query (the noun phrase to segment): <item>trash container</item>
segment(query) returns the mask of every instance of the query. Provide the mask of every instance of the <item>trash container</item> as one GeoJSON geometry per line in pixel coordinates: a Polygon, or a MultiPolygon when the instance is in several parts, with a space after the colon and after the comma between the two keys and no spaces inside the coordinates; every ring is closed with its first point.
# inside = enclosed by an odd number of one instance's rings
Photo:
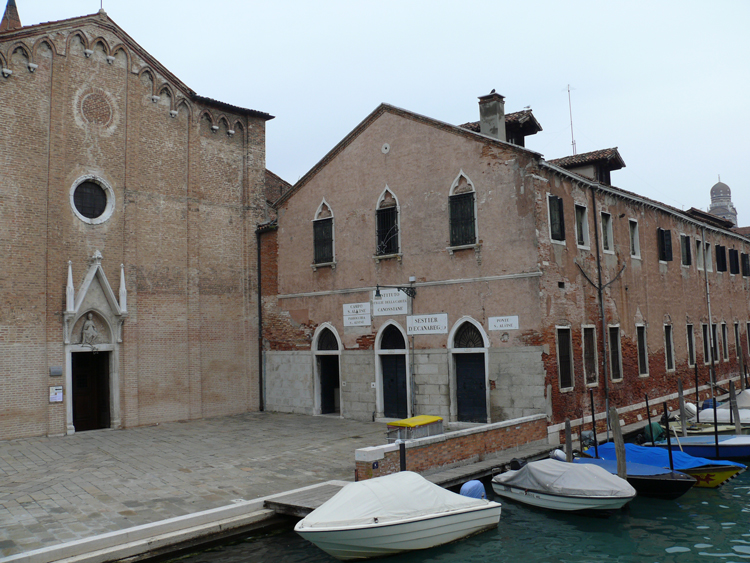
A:
{"type": "Polygon", "coordinates": [[[423,415],[413,417],[392,422],[387,424],[387,433],[388,443],[393,443],[397,440],[408,440],[442,434],[443,432],[443,417],[423,415]]]}

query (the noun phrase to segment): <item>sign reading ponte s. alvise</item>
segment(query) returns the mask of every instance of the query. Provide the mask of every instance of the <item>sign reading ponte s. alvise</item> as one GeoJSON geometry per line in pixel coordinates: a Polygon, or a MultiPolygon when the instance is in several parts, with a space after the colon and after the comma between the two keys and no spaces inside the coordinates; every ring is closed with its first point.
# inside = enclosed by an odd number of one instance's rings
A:
{"type": "Polygon", "coordinates": [[[503,317],[489,317],[488,321],[489,323],[489,330],[519,330],[519,316],[505,316],[503,317]]]}
{"type": "Polygon", "coordinates": [[[448,315],[444,313],[439,314],[417,315],[407,316],[407,335],[428,334],[448,334],[448,315]]]}
{"type": "Polygon", "coordinates": [[[343,318],[345,327],[356,326],[371,326],[370,304],[368,301],[363,303],[359,303],[343,304],[343,318]]]}
{"type": "Polygon", "coordinates": [[[407,295],[398,289],[387,288],[389,289],[380,288],[380,300],[375,295],[373,291],[373,316],[384,316],[405,315],[408,313],[407,306],[407,295]]]}

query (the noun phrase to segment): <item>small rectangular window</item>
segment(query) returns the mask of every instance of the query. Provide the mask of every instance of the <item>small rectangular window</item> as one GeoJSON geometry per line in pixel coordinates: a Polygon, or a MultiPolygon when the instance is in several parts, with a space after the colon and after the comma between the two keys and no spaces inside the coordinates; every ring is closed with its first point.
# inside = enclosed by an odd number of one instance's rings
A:
{"type": "Polygon", "coordinates": [[[399,253],[399,237],[397,219],[397,207],[393,206],[377,210],[377,244],[376,255],[387,255],[399,253]]]}
{"type": "Polygon", "coordinates": [[[629,220],[630,242],[630,255],[633,257],[640,257],[640,249],[639,240],[638,225],[637,221],[631,219],[629,220]]]}
{"type": "Polygon", "coordinates": [[[602,226],[602,248],[604,252],[613,252],[614,248],[613,239],[612,222],[611,213],[601,212],[602,226]]]}
{"type": "Polygon", "coordinates": [[[703,350],[704,364],[706,365],[710,364],[711,360],[710,347],[710,343],[709,328],[707,324],[702,324],[703,350]]]}
{"type": "Polygon", "coordinates": [[[568,389],[573,387],[573,375],[572,352],[571,330],[568,328],[557,328],[558,359],[558,366],[560,385],[560,389],[568,389]]]}
{"type": "Polygon", "coordinates": [[[672,261],[673,259],[672,253],[671,230],[658,228],[657,231],[657,239],[658,247],[659,261],[672,261]]]}
{"type": "Polygon", "coordinates": [[[597,359],[596,336],[595,327],[584,327],[583,329],[584,363],[586,385],[588,385],[597,383],[598,379],[597,359]]]}
{"type": "Polygon", "coordinates": [[[717,324],[712,322],[711,329],[711,335],[712,343],[711,347],[712,357],[714,361],[718,361],[719,356],[718,353],[717,325],[717,324]]]}
{"type": "Polygon", "coordinates": [[[618,326],[609,327],[610,361],[611,365],[611,380],[621,380],[622,376],[621,355],[620,330],[618,326]]]}
{"type": "Polygon", "coordinates": [[[688,364],[691,368],[695,366],[695,351],[694,332],[694,328],[692,324],[687,324],[687,336],[688,358],[688,364]]]}
{"type": "Polygon", "coordinates": [[[577,246],[582,247],[589,247],[589,240],[587,218],[587,208],[579,205],[575,205],[576,233],[576,238],[577,246]]]}
{"type": "Polygon", "coordinates": [[[681,235],[681,245],[682,265],[687,266],[691,265],[692,261],[691,250],[691,245],[690,236],[686,235],[681,235]]]}
{"type": "Polygon", "coordinates": [[[648,375],[647,343],[646,338],[646,327],[642,325],[636,325],[637,338],[638,356],[639,375],[648,375]]]}
{"type": "Polygon", "coordinates": [[[725,362],[729,360],[728,341],[728,328],[726,323],[722,322],[721,325],[722,342],[722,346],[723,358],[725,362]]]}
{"type": "Polygon", "coordinates": [[[716,266],[717,272],[723,272],[727,271],[726,247],[722,245],[716,245],[716,266]]]}
{"type": "Polygon", "coordinates": [[[674,356],[673,340],[672,327],[671,325],[664,325],[665,348],[665,352],[666,366],[667,371],[674,371],[675,367],[674,356]]]}
{"type": "Polygon", "coordinates": [[[563,202],[562,198],[553,195],[549,195],[548,200],[550,227],[550,233],[552,240],[559,241],[565,241],[565,232],[563,210],[563,202]]]}
{"type": "Polygon", "coordinates": [[[476,244],[475,203],[474,192],[450,196],[450,242],[451,246],[471,245],[476,244]]]}
{"type": "Polygon", "coordinates": [[[333,218],[327,218],[314,221],[314,264],[321,264],[332,263],[334,259],[333,254],[333,218]]]}
{"type": "Polygon", "coordinates": [[[711,244],[706,242],[704,246],[705,266],[707,271],[712,272],[713,270],[713,266],[711,250],[711,244]]]}
{"type": "Polygon", "coordinates": [[[735,322],[734,325],[735,347],[736,356],[739,360],[741,353],[741,343],[739,323],[735,322]]]}
{"type": "Polygon", "coordinates": [[[740,273],[739,252],[735,249],[728,249],[729,259],[729,268],[730,274],[736,275],[740,273]]]}
{"type": "Polygon", "coordinates": [[[704,246],[701,240],[696,239],[696,252],[697,270],[704,270],[704,246]]]}
{"type": "Polygon", "coordinates": [[[741,253],[741,269],[743,277],[750,277],[750,255],[745,253],[741,253]]]}

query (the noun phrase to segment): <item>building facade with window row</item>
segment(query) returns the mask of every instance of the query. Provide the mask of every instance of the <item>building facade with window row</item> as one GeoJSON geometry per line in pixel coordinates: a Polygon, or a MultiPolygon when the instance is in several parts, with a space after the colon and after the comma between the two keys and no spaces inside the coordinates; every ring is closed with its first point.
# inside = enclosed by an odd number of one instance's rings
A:
{"type": "Polygon", "coordinates": [[[266,234],[267,261],[276,274],[263,297],[264,397],[268,409],[312,414],[331,413],[364,420],[428,414],[459,422],[487,422],[546,412],[552,425],[590,413],[588,390],[594,388],[598,413],[604,410],[605,399],[642,417],[645,393],[654,401],[676,392],[678,378],[689,389],[697,364],[701,385],[706,385],[712,369],[718,382],[739,376],[748,350],[750,272],[742,266],[750,253],[750,241],[698,210],[683,212],[610,185],[610,173],[625,166],[616,148],[548,162],[509,133],[514,114],[504,115],[504,99],[495,93],[480,98],[480,122],[457,127],[385,104],[376,109],[276,203],[278,227],[266,234]],[[703,343],[704,325],[709,336],[716,326],[715,355],[706,362],[703,343]],[[726,252],[731,267],[720,269],[717,258],[726,252]]]}

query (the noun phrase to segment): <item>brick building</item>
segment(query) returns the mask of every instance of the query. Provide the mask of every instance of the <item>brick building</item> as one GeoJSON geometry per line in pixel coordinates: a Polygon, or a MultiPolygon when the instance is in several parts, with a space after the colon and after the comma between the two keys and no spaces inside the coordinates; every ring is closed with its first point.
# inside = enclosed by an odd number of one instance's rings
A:
{"type": "Polygon", "coordinates": [[[259,407],[256,225],[266,218],[265,122],[273,116],[198,96],[143,49],[102,11],[93,15],[22,28],[14,0],[9,0],[0,30],[0,243],[0,438],[69,433],[79,430],[130,426],[243,412],[259,407]]]}
{"type": "Polygon", "coordinates": [[[674,398],[678,379],[690,388],[696,371],[705,389],[712,368],[719,383],[738,376],[743,369],[750,326],[750,239],[729,230],[730,224],[699,210],[682,211],[611,185],[611,173],[625,165],[616,148],[550,161],[524,147],[524,137],[542,130],[530,111],[505,114],[503,97],[493,93],[480,99],[480,121],[457,126],[382,104],[276,202],[277,225],[263,234],[263,318],[265,403],[268,409],[314,414],[333,413],[362,420],[432,414],[454,421],[494,422],[544,412],[554,433],[567,416],[578,421],[590,412],[588,390],[595,390],[597,412],[602,416],[607,397],[631,423],[644,415],[644,394],[654,401],[674,398]]]}

